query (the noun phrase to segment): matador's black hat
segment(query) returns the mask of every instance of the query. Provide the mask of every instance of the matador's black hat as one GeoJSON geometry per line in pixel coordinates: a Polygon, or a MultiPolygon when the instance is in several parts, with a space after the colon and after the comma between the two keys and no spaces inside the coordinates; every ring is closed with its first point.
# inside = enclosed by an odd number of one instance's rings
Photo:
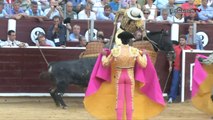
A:
{"type": "Polygon", "coordinates": [[[118,33],[118,38],[120,38],[123,44],[128,44],[131,38],[134,38],[133,34],[129,32],[123,31],[125,32],[123,32],[119,34],[118,33]]]}

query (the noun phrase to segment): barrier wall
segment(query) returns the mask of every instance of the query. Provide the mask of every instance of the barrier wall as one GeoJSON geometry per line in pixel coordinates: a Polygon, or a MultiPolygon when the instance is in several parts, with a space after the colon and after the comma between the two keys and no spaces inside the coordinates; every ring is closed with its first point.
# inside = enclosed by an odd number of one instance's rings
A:
{"type": "MultiPolygon", "coordinates": [[[[47,66],[38,48],[36,47],[32,47],[28,48],[0,48],[0,93],[40,93],[47,92],[51,84],[47,81],[39,81],[38,77],[40,72],[47,70],[47,66]]],[[[39,27],[43,28],[47,32],[48,28],[52,23],[52,21],[45,21],[41,23],[35,20],[26,19],[28,20],[18,20],[16,25],[17,39],[21,41],[29,43],[29,45],[34,45],[31,39],[31,33],[34,28],[39,27]]],[[[67,60],[71,60],[78,59],[79,54],[84,50],[82,49],[78,49],[75,47],[67,47],[66,49],[60,48],[41,48],[47,58],[48,62],[55,61],[67,60]]],[[[157,61],[155,65],[157,73],[158,74],[162,90],[166,90],[163,92],[168,92],[171,81],[170,78],[166,88],[165,85],[168,74],[168,62],[166,59],[165,54],[162,50],[158,55],[157,61]]],[[[204,49],[208,50],[212,50],[213,46],[213,30],[212,32],[213,24],[206,24],[204,25],[197,25],[197,31],[202,32],[203,38],[202,38],[206,45],[204,49]]],[[[106,37],[110,37],[112,33],[114,27],[112,22],[95,21],[95,29],[104,31],[106,37]]],[[[171,31],[171,24],[148,23],[146,28],[150,31],[159,31],[162,29],[171,31]]],[[[0,39],[7,39],[7,29],[8,19],[0,19],[0,39]]],[[[88,21],[71,21],[72,27],[75,23],[81,26],[81,34],[84,35],[88,28],[88,21]]],[[[189,79],[188,67],[190,63],[186,62],[186,69],[185,78],[187,90],[189,85],[190,84],[189,79]]],[[[180,24],[180,33],[186,35],[189,24],[180,24]]],[[[71,86],[67,92],[82,92],[83,89],[75,86],[71,86]]],[[[190,91],[186,91],[184,100],[190,98],[190,91]]],[[[192,61],[194,60],[194,55],[186,58],[187,60],[192,61]]],[[[77,43],[69,43],[69,46],[76,46],[77,43]]]]}
{"type": "MultiPolygon", "coordinates": [[[[39,75],[42,71],[46,71],[47,69],[47,65],[40,51],[37,47],[31,47],[29,48],[1,48],[0,51],[0,92],[3,93],[34,93],[49,92],[49,88],[51,87],[50,81],[43,81],[39,80],[39,75]]],[[[61,48],[54,48],[42,47],[41,50],[43,53],[48,62],[60,61],[65,60],[71,60],[78,59],[78,56],[84,49],[81,48],[69,47],[65,49],[61,48]]],[[[72,92],[79,92],[79,88],[78,90],[74,87],[72,87],[72,92]]]]}

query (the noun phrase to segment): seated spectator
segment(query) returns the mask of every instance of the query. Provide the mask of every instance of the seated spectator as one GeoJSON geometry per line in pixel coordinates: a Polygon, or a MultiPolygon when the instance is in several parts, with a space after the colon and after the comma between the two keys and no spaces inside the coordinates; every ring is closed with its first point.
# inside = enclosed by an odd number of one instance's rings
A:
{"type": "Polygon", "coordinates": [[[176,12],[174,16],[171,17],[173,22],[176,23],[184,23],[184,15],[181,13],[176,12]]]}
{"type": "Polygon", "coordinates": [[[32,0],[30,7],[31,8],[29,8],[24,12],[29,16],[43,16],[44,14],[42,10],[40,9],[38,9],[38,3],[33,1],[32,0]]]}
{"type": "Polygon", "coordinates": [[[9,13],[9,17],[12,18],[16,19],[20,19],[24,16],[22,15],[26,15],[22,9],[20,7],[20,3],[16,1],[16,2],[13,3],[13,7],[14,8],[10,9],[9,13]]]}
{"type": "Polygon", "coordinates": [[[193,27],[191,24],[188,29],[188,34],[186,34],[186,44],[190,44],[191,45],[196,44],[196,49],[203,50],[203,47],[202,40],[199,35],[196,34],[194,37],[193,31],[193,27]],[[196,37],[195,38],[195,39],[192,38],[196,37]]]}
{"type": "Polygon", "coordinates": [[[53,25],[50,26],[47,33],[47,39],[52,40],[55,44],[57,46],[65,46],[66,40],[66,26],[62,25],[62,22],[60,17],[58,16],[54,16],[53,19],[54,22],[53,25]]]}
{"type": "Polygon", "coordinates": [[[97,15],[97,20],[109,20],[114,21],[115,17],[114,13],[112,13],[111,7],[109,5],[105,5],[107,6],[104,6],[104,12],[98,12],[97,15]]]}
{"type": "Polygon", "coordinates": [[[86,4],[87,4],[86,0],[70,0],[68,1],[72,2],[73,6],[73,12],[74,10],[77,14],[78,13],[85,8],[86,4]]]}
{"type": "Polygon", "coordinates": [[[78,19],[83,20],[91,19],[96,20],[96,14],[95,13],[91,11],[91,5],[87,4],[85,8],[86,9],[84,9],[78,13],[78,19]]]}
{"type": "Polygon", "coordinates": [[[32,0],[38,3],[38,9],[41,9],[43,11],[48,8],[49,8],[49,0],[32,0]]]}
{"type": "Polygon", "coordinates": [[[29,46],[27,43],[21,42],[17,40],[16,39],[16,32],[13,30],[9,30],[7,34],[8,36],[8,40],[1,43],[0,46],[2,47],[7,46],[12,47],[16,47],[25,48],[29,46]]]}
{"type": "Polygon", "coordinates": [[[155,21],[151,15],[150,17],[150,10],[149,9],[145,9],[143,10],[144,18],[146,21],[147,22],[151,22],[155,21]]]}
{"type": "Polygon", "coordinates": [[[38,9],[38,5],[37,2],[32,1],[30,7],[31,8],[29,8],[24,12],[28,15],[24,17],[29,17],[37,19],[40,21],[44,21],[44,19],[49,19],[45,16],[44,15],[44,14],[42,10],[40,9],[38,9]]]}
{"type": "Polygon", "coordinates": [[[169,12],[168,13],[170,17],[174,16],[175,15],[175,11],[178,7],[174,4],[175,2],[175,0],[168,0],[168,2],[164,7],[165,10],[166,8],[169,12]]]}
{"type": "Polygon", "coordinates": [[[190,11],[192,12],[188,15],[190,16],[185,17],[185,23],[195,23],[193,22],[197,23],[200,23],[199,18],[198,20],[197,12],[193,11],[190,11]]]}
{"type": "Polygon", "coordinates": [[[59,5],[57,1],[53,0],[50,0],[50,8],[45,9],[44,13],[44,17],[45,16],[50,19],[53,19],[54,16],[60,16],[62,20],[63,18],[64,20],[64,18],[63,14],[62,9],[59,5]]]}
{"type": "Polygon", "coordinates": [[[199,20],[201,20],[201,23],[209,23],[209,20],[210,22],[213,17],[213,8],[208,6],[207,5],[207,0],[202,0],[202,2],[200,6],[197,8],[202,10],[199,12],[197,12],[199,20]]]}
{"type": "Polygon", "coordinates": [[[126,8],[136,7],[140,9],[142,9],[141,5],[137,3],[137,0],[130,0],[129,3],[128,3],[126,8]]]}
{"type": "Polygon", "coordinates": [[[156,21],[159,22],[168,23],[172,23],[172,18],[168,16],[168,10],[167,9],[163,9],[161,15],[156,18],[156,21]]]}
{"type": "Polygon", "coordinates": [[[38,46],[45,46],[56,47],[54,42],[50,40],[46,39],[45,34],[42,32],[41,31],[38,35],[36,40],[38,40],[36,44],[38,46]]]}
{"type": "Polygon", "coordinates": [[[7,17],[8,14],[7,13],[4,9],[4,5],[3,2],[0,2],[0,18],[4,18],[7,17]]]}
{"type": "Polygon", "coordinates": [[[168,0],[155,0],[153,4],[157,7],[159,13],[161,11],[168,2],[168,0]]]}
{"type": "Polygon", "coordinates": [[[103,13],[104,11],[104,6],[107,5],[108,5],[109,1],[110,0],[101,0],[101,1],[94,3],[93,7],[92,8],[92,9],[96,14],[100,12],[103,13]]]}
{"type": "Polygon", "coordinates": [[[119,9],[119,0],[111,0],[113,1],[109,2],[109,6],[111,7],[113,13],[115,14],[119,9]]]}
{"type": "Polygon", "coordinates": [[[77,42],[79,41],[79,37],[83,35],[80,34],[80,26],[78,25],[74,25],[73,28],[73,33],[70,34],[68,42],[78,41],[77,42]]]}
{"type": "Polygon", "coordinates": [[[148,9],[150,11],[149,18],[153,20],[157,17],[157,7],[153,4],[153,0],[147,0],[147,4],[145,5],[143,9],[148,9]]]}
{"type": "MultiPolygon", "coordinates": [[[[194,3],[194,0],[187,0],[189,1],[181,5],[181,8],[186,11],[189,11],[195,9],[193,8],[197,8],[194,3]]],[[[185,12],[184,15],[186,17],[190,15],[190,12],[185,12]]]]}
{"type": "Polygon", "coordinates": [[[104,33],[103,31],[98,31],[97,34],[97,41],[99,41],[105,43],[109,42],[110,40],[107,38],[105,38],[104,33]]]}
{"type": "Polygon", "coordinates": [[[29,8],[30,4],[31,1],[27,0],[18,0],[16,1],[20,3],[20,8],[24,11],[25,11],[29,8]]]}
{"type": "Polygon", "coordinates": [[[68,1],[66,4],[66,19],[68,17],[72,19],[79,19],[77,18],[77,14],[74,10],[73,12],[73,6],[72,2],[68,1]]]}
{"type": "Polygon", "coordinates": [[[85,36],[80,36],[79,39],[79,45],[76,46],[78,47],[85,47],[87,44],[85,36]]]}

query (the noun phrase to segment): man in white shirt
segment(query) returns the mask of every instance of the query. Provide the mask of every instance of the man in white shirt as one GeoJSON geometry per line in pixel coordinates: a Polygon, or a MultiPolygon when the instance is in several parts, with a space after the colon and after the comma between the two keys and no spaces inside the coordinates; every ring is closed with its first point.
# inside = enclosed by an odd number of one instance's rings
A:
{"type": "Polygon", "coordinates": [[[27,43],[21,42],[17,40],[16,39],[16,34],[14,30],[9,30],[7,34],[8,34],[8,40],[0,43],[0,46],[3,47],[5,46],[16,47],[24,48],[29,46],[27,43]]]}
{"type": "Polygon", "coordinates": [[[169,17],[168,10],[166,9],[162,9],[162,12],[160,16],[156,17],[156,21],[159,22],[168,23],[172,23],[173,22],[171,17],[169,17]]]}
{"type": "Polygon", "coordinates": [[[50,19],[51,19],[55,16],[60,16],[63,20],[64,18],[63,14],[62,9],[59,5],[57,1],[53,0],[51,0],[50,3],[50,8],[45,9],[44,14],[44,15],[50,19]]]}
{"type": "Polygon", "coordinates": [[[78,13],[78,19],[85,20],[91,19],[96,20],[96,14],[95,13],[91,11],[91,7],[88,3],[85,8],[86,9],[84,9],[78,13]]]}

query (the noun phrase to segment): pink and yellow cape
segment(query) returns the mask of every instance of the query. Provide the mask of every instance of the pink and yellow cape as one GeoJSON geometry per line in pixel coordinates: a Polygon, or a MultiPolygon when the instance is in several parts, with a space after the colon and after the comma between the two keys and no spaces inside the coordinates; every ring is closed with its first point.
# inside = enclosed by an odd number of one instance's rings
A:
{"type": "MultiPolygon", "coordinates": [[[[87,111],[94,116],[99,119],[106,120],[111,120],[116,119],[115,105],[116,101],[116,86],[115,81],[113,78],[114,75],[113,68],[114,67],[113,62],[111,68],[103,67],[101,63],[101,59],[102,55],[100,54],[98,57],[95,65],[92,72],[87,90],[85,96],[84,101],[84,105],[87,111]]],[[[147,119],[154,116],[158,115],[160,112],[164,110],[165,106],[165,104],[162,92],[160,87],[158,78],[156,72],[152,63],[149,57],[150,56],[147,56],[148,60],[148,63],[146,68],[142,68],[137,64],[136,63],[135,70],[135,76],[136,84],[134,94],[134,102],[133,100],[134,106],[133,119],[147,119]]]]}
{"type": "MultiPolygon", "coordinates": [[[[212,93],[211,92],[213,88],[213,65],[204,65],[199,62],[197,58],[195,60],[194,72],[193,75],[192,92],[192,96],[191,101],[192,99],[192,104],[198,109],[208,114],[209,114],[213,115],[213,103],[210,97],[212,93]]],[[[200,57],[206,58],[206,56],[200,55],[196,55],[200,57]]]]}

